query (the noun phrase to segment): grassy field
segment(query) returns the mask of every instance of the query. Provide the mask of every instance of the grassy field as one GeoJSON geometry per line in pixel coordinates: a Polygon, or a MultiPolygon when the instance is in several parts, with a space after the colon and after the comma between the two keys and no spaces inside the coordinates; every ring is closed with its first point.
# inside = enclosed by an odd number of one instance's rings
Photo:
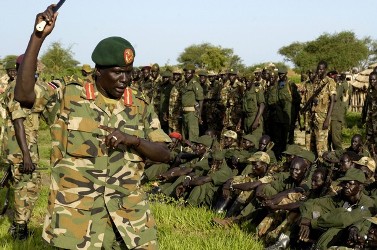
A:
{"type": "MultiPolygon", "coordinates": [[[[157,201],[151,201],[152,209],[157,222],[158,228],[159,243],[161,249],[178,249],[205,250],[216,249],[220,250],[224,249],[263,249],[263,244],[259,242],[246,226],[239,227],[235,226],[229,229],[224,229],[212,224],[212,218],[217,215],[205,208],[191,208],[181,206],[179,202],[171,202],[168,204],[157,201]]],[[[49,170],[43,170],[43,185],[40,197],[34,211],[29,227],[34,232],[34,236],[29,238],[26,242],[15,241],[10,237],[7,231],[11,223],[12,209],[10,208],[5,216],[0,219],[0,249],[8,250],[15,249],[52,249],[41,239],[42,226],[46,209],[48,190],[48,180],[49,170]]],[[[347,115],[347,122],[348,126],[342,130],[344,146],[349,146],[352,135],[356,133],[360,133],[364,135],[364,129],[358,129],[357,124],[360,119],[360,114],[351,113],[347,115]]],[[[41,157],[40,167],[49,167],[50,137],[46,126],[43,126],[39,136],[40,145],[39,145],[41,157]]],[[[1,202],[5,193],[2,189],[0,193],[1,202]]],[[[154,200],[162,200],[158,198],[154,200]]]]}

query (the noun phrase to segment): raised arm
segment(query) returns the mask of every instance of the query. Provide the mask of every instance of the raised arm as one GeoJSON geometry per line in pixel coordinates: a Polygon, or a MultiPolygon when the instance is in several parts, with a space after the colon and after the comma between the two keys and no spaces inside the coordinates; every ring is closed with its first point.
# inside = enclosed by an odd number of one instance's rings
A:
{"type": "Polygon", "coordinates": [[[15,94],[15,99],[20,103],[22,107],[30,108],[33,106],[35,99],[34,87],[35,83],[35,72],[37,68],[37,60],[40,49],[46,37],[51,33],[54,28],[56,19],[58,14],[53,12],[52,8],[56,5],[50,5],[43,13],[39,13],[36,18],[34,25],[34,29],[29,41],[24,57],[23,61],[19,68],[16,81],[15,94]],[[43,31],[36,31],[36,25],[45,20],[47,24],[43,31]]]}

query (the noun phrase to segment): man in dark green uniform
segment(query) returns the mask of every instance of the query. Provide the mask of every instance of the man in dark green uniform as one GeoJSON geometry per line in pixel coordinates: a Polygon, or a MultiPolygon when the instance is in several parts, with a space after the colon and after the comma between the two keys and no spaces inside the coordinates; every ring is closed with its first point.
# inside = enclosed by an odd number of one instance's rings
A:
{"type": "Polygon", "coordinates": [[[169,101],[171,90],[174,86],[171,81],[172,79],[172,72],[168,71],[166,71],[162,73],[162,81],[159,87],[160,92],[159,93],[159,103],[158,113],[161,126],[165,133],[169,133],[169,101]]]}
{"type": "Polygon", "coordinates": [[[374,211],[374,201],[363,193],[364,184],[366,180],[363,172],[355,168],[351,168],[347,172],[345,176],[339,179],[343,187],[343,188],[340,194],[333,196],[328,196],[312,200],[305,202],[303,206],[299,207],[302,217],[300,224],[299,240],[305,241],[314,236],[315,231],[320,234],[320,236],[316,244],[316,249],[326,249],[330,246],[342,241],[342,234],[347,227],[364,218],[365,217],[370,217],[372,212],[374,211]]]}
{"type": "Polygon", "coordinates": [[[201,123],[201,116],[204,96],[202,87],[194,76],[195,72],[195,66],[189,63],[184,69],[184,73],[185,81],[181,87],[182,97],[183,123],[183,135],[185,139],[191,140],[195,139],[199,137],[199,123],[201,123]]]}

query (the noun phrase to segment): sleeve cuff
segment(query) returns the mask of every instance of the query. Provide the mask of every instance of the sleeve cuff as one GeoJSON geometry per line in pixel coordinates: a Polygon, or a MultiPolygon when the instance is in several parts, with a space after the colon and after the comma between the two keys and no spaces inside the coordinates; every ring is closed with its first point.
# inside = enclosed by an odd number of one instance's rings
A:
{"type": "Polygon", "coordinates": [[[312,219],[311,222],[311,226],[313,229],[317,229],[318,227],[318,220],[316,219],[312,219]]]}

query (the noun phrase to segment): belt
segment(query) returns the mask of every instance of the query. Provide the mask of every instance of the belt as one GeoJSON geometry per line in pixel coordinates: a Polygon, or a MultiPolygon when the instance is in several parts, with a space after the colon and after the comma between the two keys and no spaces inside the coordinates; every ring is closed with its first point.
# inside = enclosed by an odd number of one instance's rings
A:
{"type": "Polygon", "coordinates": [[[195,108],[196,107],[191,106],[193,107],[183,107],[183,111],[188,112],[192,112],[196,111],[195,108]]]}

